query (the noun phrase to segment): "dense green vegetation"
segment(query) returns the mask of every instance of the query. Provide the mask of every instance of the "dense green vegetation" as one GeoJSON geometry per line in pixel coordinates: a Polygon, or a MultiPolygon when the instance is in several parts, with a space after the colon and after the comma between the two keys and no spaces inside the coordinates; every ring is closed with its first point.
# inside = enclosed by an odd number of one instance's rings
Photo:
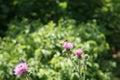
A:
{"type": "Polygon", "coordinates": [[[71,62],[67,59],[63,52],[63,47],[60,42],[67,39],[72,42],[74,46],[71,53],[72,57],[76,48],[81,48],[85,54],[89,56],[87,64],[87,70],[85,71],[86,79],[93,80],[119,80],[120,75],[119,64],[119,55],[115,60],[113,57],[113,53],[117,55],[117,52],[120,51],[120,20],[120,13],[119,9],[120,5],[120,0],[73,0],[75,1],[69,0],[13,0],[0,0],[0,11],[1,9],[0,16],[0,80],[18,80],[22,77],[18,76],[14,76],[13,71],[16,64],[23,60],[27,62],[29,66],[28,72],[31,72],[29,76],[33,80],[78,80],[78,76],[73,70],[73,66],[71,62]]]}

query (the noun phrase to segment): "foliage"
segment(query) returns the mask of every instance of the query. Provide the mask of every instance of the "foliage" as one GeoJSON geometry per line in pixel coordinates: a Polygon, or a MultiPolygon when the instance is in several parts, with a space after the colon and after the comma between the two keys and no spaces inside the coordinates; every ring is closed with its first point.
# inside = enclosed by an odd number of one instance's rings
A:
{"type": "Polygon", "coordinates": [[[30,20],[40,19],[42,23],[47,23],[52,20],[55,22],[56,22],[60,19],[63,18],[67,19],[65,18],[75,19],[78,23],[80,22],[84,22],[94,20],[96,20],[98,24],[103,28],[99,29],[104,32],[107,37],[107,41],[109,42],[111,46],[115,46],[116,48],[120,48],[119,44],[120,39],[119,35],[120,33],[120,29],[119,24],[120,26],[119,18],[120,20],[119,8],[120,4],[119,0],[82,0],[73,0],[75,1],[69,0],[46,0],[48,1],[42,0],[8,0],[10,1],[4,0],[0,0],[0,7],[1,11],[0,16],[0,26],[1,24],[0,31],[0,36],[5,36],[6,34],[7,28],[8,28],[7,24],[12,20],[20,20],[20,22],[23,18],[27,18],[30,20]],[[119,40],[116,40],[117,39],[119,40]]]}
{"type": "MultiPolygon", "coordinates": [[[[8,36],[4,37],[0,40],[0,69],[1,67],[0,74],[0,80],[16,80],[20,78],[19,76],[17,77],[13,75],[13,70],[15,65],[21,61],[23,60],[27,62],[29,66],[29,70],[28,71],[30,72],[29,76],[34,80],[39,80],[37,79],[44,80],[76,80],[78,79],[78,75],[76,73],[72,72],[73,70],[71,61],[70,61],[66,58],[64,53],[62,53],[63,51],[62,45],[60,44],[62,40],[69,40],[73,43],[75,47],[72,51],[73,51],[78,48],[84,49],[83,50],[83,52],[89,56],[87,64],[88,69],[85,74],[86,74],[87,79],[94,80],[98,79],[99,80],[113,80],[115,79],[111,72],[112,68],[116,66],[115,62],[114,61],[105,59],[111,54],[108,54],[109,45],[106,41],[105,35],[101,32],[100,32],[98,27],[95,26],[99,26],[95,23],[97,22],[88,22],[87,24],[81,23],[83,24],[75,24],[75,20],[59,20],[57,25],[52,21],[51,21],[45,25],[41,24],[40,20],[30,22],[26,19],[21,22],[19,22],[15,21],[8,25],[9,26],[9,30],[7,32],[8,36]],[[106,57],[103,55],[107,55],[106,57]]],[[[73,52],[69,55],[73,56],[73,52]]]]}

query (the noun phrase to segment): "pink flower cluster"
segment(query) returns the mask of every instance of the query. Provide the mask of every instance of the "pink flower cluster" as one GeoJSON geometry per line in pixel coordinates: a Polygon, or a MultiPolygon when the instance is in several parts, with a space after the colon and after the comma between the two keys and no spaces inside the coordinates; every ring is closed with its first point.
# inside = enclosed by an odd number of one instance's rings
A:
{"type": "MultiPolygon", "coordinates": [[[[66,40],[65,42],[64,40],[63,47],[67,50],[71,50],[73,48],[73,44],[70,42],[66,40]]],[[[83,51],[80,49],[79,49],[75,51],[75,55],[79,57],[82,55],[83,51]]]]}
{"type": "Polygon", "coordinates": [[[14,72],[15,75],[20,75],[27,71],[28,66],[26,62],[21,62],[15,67],[14,72]]]}
{"type": "MultiPolygon", "coordinates": [[[[17,64],[14,70],[14,74],[16,75],[20,75],[27,71],[28,67],[27,63],[25,62],[19,62],[21,63],[17,64]]],[[[66,40],[65,42],[64,40],[63,47],[68,51],[69,51],[73,48],[73,44],[70,42],[66,40]]],[[[80,49],[79,49],[75,51],[75,55],[78,57],[80,57],[82,55],[83,51],[80,49]]]]}

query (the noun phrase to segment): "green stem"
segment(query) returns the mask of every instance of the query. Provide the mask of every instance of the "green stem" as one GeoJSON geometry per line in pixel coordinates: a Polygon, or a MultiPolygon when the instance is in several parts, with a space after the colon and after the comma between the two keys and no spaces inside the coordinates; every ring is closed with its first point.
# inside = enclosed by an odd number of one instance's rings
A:
{"type": "Polygon", "coordinates": [[[26,75],[26,80],[29,80],[27,76],[26,75]]]}
{"type": "Polygon", "coordinates": [[[85,77],[86,65],[86,61],[84,59],[84,71],[83,76],[83,80],[85,80],[85,79],[86,75],[85,77]]]}
{"type": "Polygon", "coordinates": [[[26,80],[30,80],[30,78],[28,74],[26,74],[26,80]]]}
{"type": "Polygon", "coordinates": [[[73,61],[68,51],[68,56],[72,63],[75,68],[75,71],[77,68],[78,71],[77,72],[79,75],[79,80],[81,80],[81,76],[80,69],[80,59],[78,62],[79,66],[77,67],[75,63],[73,61]]]}
{"type": "Polygon", "coordinates": [[[79,59],[78,64],[79,68],[78,68],[79,80],[81,80],[82,75],[81,77],[80,66],[80,61],[79,59]]]}
{"type": "Polygon", "coordinates": [[[72,63],[75,68],[75,70],[78,69],[78,68],[74,62],[73,61],[70,55],[69,56],[69,52],[68,51],[68,56],[72,63]]]}

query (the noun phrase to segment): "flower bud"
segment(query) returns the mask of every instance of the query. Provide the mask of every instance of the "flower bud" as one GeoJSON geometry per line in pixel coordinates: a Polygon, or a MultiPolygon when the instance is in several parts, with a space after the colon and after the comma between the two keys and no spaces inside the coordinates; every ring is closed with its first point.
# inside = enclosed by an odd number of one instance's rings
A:
{"type": "Polygon", "coordinates": [[[69,50],[73,48],[73,44],[67,41],[66,40],[63,44],[63,47],[67,50],[69,50]]]}
{"type": "Polygon", "coordinates": [[[82,55],[83,51],[80,49],[79,49],[75,51],[75,55],[78,57],[80,57],[82,55]]]}

